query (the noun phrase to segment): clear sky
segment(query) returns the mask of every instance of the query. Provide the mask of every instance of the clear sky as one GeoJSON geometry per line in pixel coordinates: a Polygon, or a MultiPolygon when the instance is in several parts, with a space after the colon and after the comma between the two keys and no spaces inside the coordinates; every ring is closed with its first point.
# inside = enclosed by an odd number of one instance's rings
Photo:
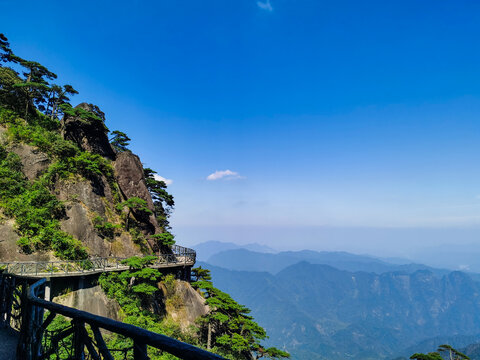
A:
{"type": "Polygon", "coordinates": [[[184,243],[193,243],[199,227],[203,229],[202,240],[230,240],[240,229],[269,228],[278,232],[264,235],[263,242],[271,244],[282,237],[281,227],[304,229],[313,227],[480,228],[480,44],[480,1],[385,1],[257,0],[111,1],[0,1],[0,31],[7,35],[16,54],[42,63],[60,75],[60,82],[73,84],[80,92],[73,102],[93,102],[106,112],[108,128],[126,132],[132,139],[131,148],[147,165],[172,182],[169,188],[177,202],[172,221],[184,243]]]}

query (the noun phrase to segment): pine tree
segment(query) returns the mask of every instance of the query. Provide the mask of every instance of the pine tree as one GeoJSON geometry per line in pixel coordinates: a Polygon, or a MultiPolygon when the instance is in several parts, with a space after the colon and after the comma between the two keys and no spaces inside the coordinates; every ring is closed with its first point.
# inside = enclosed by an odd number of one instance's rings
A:
{"type": "Polygon", "coordinates": [[[28,113],[30,109],[34,110],[34,105],[41,111],[45,111],[49,92],[50,90],[50,86],[47,80],[53,80],[57,78],[56,74],[50,71],[44,66],[36,62],[23,59],[13,54],[12,53],[9,57],[13,62],[18,64],[27,69],[27,71],[22,73],[25,77],[23,82],[14,84],[14,86],[23,89],[25,100],[25,119],[28,120],[28,113]]]}
{"type": "Polygon", "coordinates": [[[45,112],[45,114],[50,115],[51,119],[58,118],[63,112],[62,105],[69,103],[70,99],[69,96],[73,95],[78,94],[78,91],[74,89],[71,85],[67,85],[61,86],[54,84],[50,88],[47,105],[45,112]]]}
{"type": "Polygon", "coordinates": [[[128,146],[131,139],[123,132],[116,130],[112,132],[113,135],[111,139],[110,137],[110,142],[117,152],[121,152],[128,151],[128,146]]]}
{"type": "MultiPolygon", "coordinates": [[[[10,60],[10,56],[12,55],[12,51],[10,47],[10,45],[7,38],[4,34],[0,33],[0,62],[9,62],[10,60]]],[[[0,67],[2,66],[0,63],[0,67]]]]}
{"type": "Polygon", "coordinates": [[[440,345],[436,352],[431,352],[426,354],[420,353],[416,353],[411,356],[410,359],[415,360],[444,360],[443,354],[447,355],[447,360],[469,360],[470,358],[466,355],[455,349],[449,345],[444,344],[440,345]]]}
{"type": "Polygon", "coordinates": [[[154,212],[158,223],[162,229],[162,234],[157,234],[153,237],[157,242],[158,245],[165,245],[169,246],[174,244],[174,235],[170,233],[171,228],[168,219],[173,211],[174,201],[173,196],[166,191],[167,186],[165,182],[160,180],[155,179],[154,175],[156,172],[149,168],[144,168],[144,175],[147,187],[154,203],[154,212]]]}
{"type": "Polygon", "coordinates": [[[224,355],[232,356],[236,359],[250,360],[262,358],[288,358],[291,354],[273,347],[265,349],[259,342],[267,338],[265,330],[257,324],[249,314],[251,310],[246,307],[237,303],[231,296],[214,287],[211,281],[210,271],[206,269],[196,268],[194,274],[196,273],[197,281],[191,284],[196,288],[201,289],[203,294],[210,309],[209,313],[199,319],[200,331],[203,340],[206,345],[207,349],[212,349],[224,355]]]}
{"type": "Polygon", "coordinates": [[[128,210],[125,217],[126,228],[128,231],[129,227],[129,220],[133,212],[140,212],[146,214],[152,214],[152,212],[147,206],[147,205],[146,201],[140,198],[136,197],[132,197],[121,203],[116,206],[117,210],[121,210],[125,208],[128,210]]]}

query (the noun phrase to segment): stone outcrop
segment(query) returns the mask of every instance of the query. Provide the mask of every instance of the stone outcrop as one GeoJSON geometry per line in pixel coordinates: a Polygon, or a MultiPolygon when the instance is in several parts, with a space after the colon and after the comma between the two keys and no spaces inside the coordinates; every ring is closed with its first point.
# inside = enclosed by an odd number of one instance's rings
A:
{"type": "Polygon", "coordinates": [[[73,180],[69,179],[68,181],[60,180],[55,184],[55,193],[58,199],[62,201],[77,201],[82,203],[91,211],[96,213],[101,216],[105,217],[107,210],[107,204],[113,204],[113,199],[110,187],[105,179],[99,178],[92,184],[92,181],[88,181],[82,178],[73,180]]]}
{"type": "Polygon", "coordinates": [[[87,209],[79,203],[75,203],[66,205],[66,219],[61,220],[60,224],[62,230],[72,235],[81,241],[88,249],[90,254],[93,254],[102,257],[106,257],[110,256],[110,244],[106,239],[102,239],[97,233],[88,215],[87,209]]]}
{"type": "Polygon", "coordinates": [[[77,109],[89,112],[102,120],[85,119],[80,116],[73,116],[65,115],[61,122],[61,132],[63,137],[74,142],[83,150],[102,155],[107,158],[113,160],[115,159],[115,152],[109,142],[107,135],[108,131],[104,123],[104,114],[94,105],[85,103],[81,103],[74,108],[77,109]]]}
{"type": "Polygon", "coordinates": [[[0,257],[1,261],[9,262],[14,261],[49,261],[53,259],[53,256],[51,252],[36,252],[32,254],[28,255],[21,252],[20,248],[17,244],[19,237],[15,230],[15,221],[12,219],[2,219],[0,213],[0,257]]]}
{"type": "MultiPolygon", "coordinates": [[[[142,164],[138,156],[133,154],[130,152],[123,152],[118,154],[114,164],[117,181],[121,191],[125,198],[137,197],[145,200],[149,209],[153,212],[154,208],[153,202],[145,181],[142,164]]],[[[135,213],[135,218],[139,221],[143,231],[147,235],[160,232],[160,229],[154,215],[146,216],[141,213],[135,213]]]]}
{"type": "MultiPolygon", "coordinates": [[[[188,282],[176,280],[175,285],[175,293],[170,296],[170,299],[175,299],[170,304],[167,300],[166,312],[176,323],[178,323],[183,331],[185,331],[191,326],[195,325],[195,319],[208,313],[209,309],[208,305],[205,304],[205,299],[196,291],[193,288],[188,282]]],[[[165,285],[159,284],[161,289],[165,296],[166,292],[165,285]]]]}
{"type": "Polygon", "coordinates": [[[36,148],[26,144],[16,144],[11,147],[8,150],[18,155],[23,166],[22,170],[26,177],[31,181],[32,181],[39,177],[42,173],[46,171],[50,164],[50,161],[47,155],[36,148]]]}
{"type": "Polygon", "coordinates": [[[99,285],[93,287],[72,291],[65,295],[59,296],[52,299],[55,302],[70,307],[89,312],[93,314],[110,318],[118,321],[122,320],[120,315],[121,311],[120,307],[117,301],[107,297],[99,285]]]}
{"type": "Polygon", "coordinates": [[[111,256],[128,257],[141,254],[139,248],[133,243],[129,234],[123,233],[113,239],[105,239],[99,236],[92,222],[93,216],[99,216],[114,223],[118,222],[118,216],[113,208],[113,196],[110,186],[105,178],[99,178],[94,182],[80,178],[75,179],[59,180],[55,186],[55,194],[58,199],[65,203],[66,217],[60,221],[62,230],[65,231],[81,241],[89,250],[90,254],[103,257],[111,256]]]}

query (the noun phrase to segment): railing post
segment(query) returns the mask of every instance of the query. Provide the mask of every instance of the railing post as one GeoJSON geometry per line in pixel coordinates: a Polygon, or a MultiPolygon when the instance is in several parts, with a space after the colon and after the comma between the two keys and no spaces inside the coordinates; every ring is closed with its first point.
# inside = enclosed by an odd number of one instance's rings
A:
{"type": "Polygon", "coordinates": [[[75,321],[74,319],[73,323],[74,331],[74,359],[77,360],[84,360],[85,358],[84,347],[84,342],[83,338],[84,332],[83,330],[85,325],[84,322],[80,321],[75,321]]]}
{"type": "Polygon", "coordinates": [[[134,342],[134,360],[149,360],[149,359],[147,351],[147,345],[136,340],[134,342]]]}

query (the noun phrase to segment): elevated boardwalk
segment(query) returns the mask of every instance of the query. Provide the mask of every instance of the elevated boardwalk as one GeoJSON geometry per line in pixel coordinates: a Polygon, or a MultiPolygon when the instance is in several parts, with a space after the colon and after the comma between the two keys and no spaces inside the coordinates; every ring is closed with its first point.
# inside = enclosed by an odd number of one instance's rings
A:
{"type": "MultiPolygon", "coordinates": [[[[7,274],[25,278],[64,277],[69,277],[82,276],[107,272],[128,270],[129,266],[122,263],[126,258],[112,257],[106,258],[92,258],[85,260],[72,260],[44,262],[0,262],[0,272],[7,274]]],[[[196,260],[196,253],[194,250],[176,245],[172,246],[172,253],[166,254],[157,254],[153,263],[150,267],[159,269],[164,268],[190,267],[194,265],[196,260]]]]}
{"type": "MultiPolygon", "coordinates": [[[[224,360],[222,357],[178,340],[131,325],[49,301],[51,278],[56,278],[56,282],[71,284],[77,282],[83,284],[84,280],[104,272],[126,270],[130,268],[121,262],[125,259],[111,257],[109,258],[94,258],[78,261],[28,262],[8,262],[0,263],[0,359],[31,360],[59,358],[60,354],[69,354],[69,359],[114,359],[113,354],[120,352],[122,359],[145,360],[150,358],[148,354],[153,348],[185,360],[224,360]],[[128,338],[131,345],[121,349],[108,347],[107,337],[113,333],[128,338]],[[57,315],[62,315],[70,320],[66,326],[59,329],[47,329],[57,315]]],[[[166,268],[178,275],[189,273],[196,260],[196,254],[194,250],[174,245],[170,254],[157,254],[151,268],[166,268]]]]}

